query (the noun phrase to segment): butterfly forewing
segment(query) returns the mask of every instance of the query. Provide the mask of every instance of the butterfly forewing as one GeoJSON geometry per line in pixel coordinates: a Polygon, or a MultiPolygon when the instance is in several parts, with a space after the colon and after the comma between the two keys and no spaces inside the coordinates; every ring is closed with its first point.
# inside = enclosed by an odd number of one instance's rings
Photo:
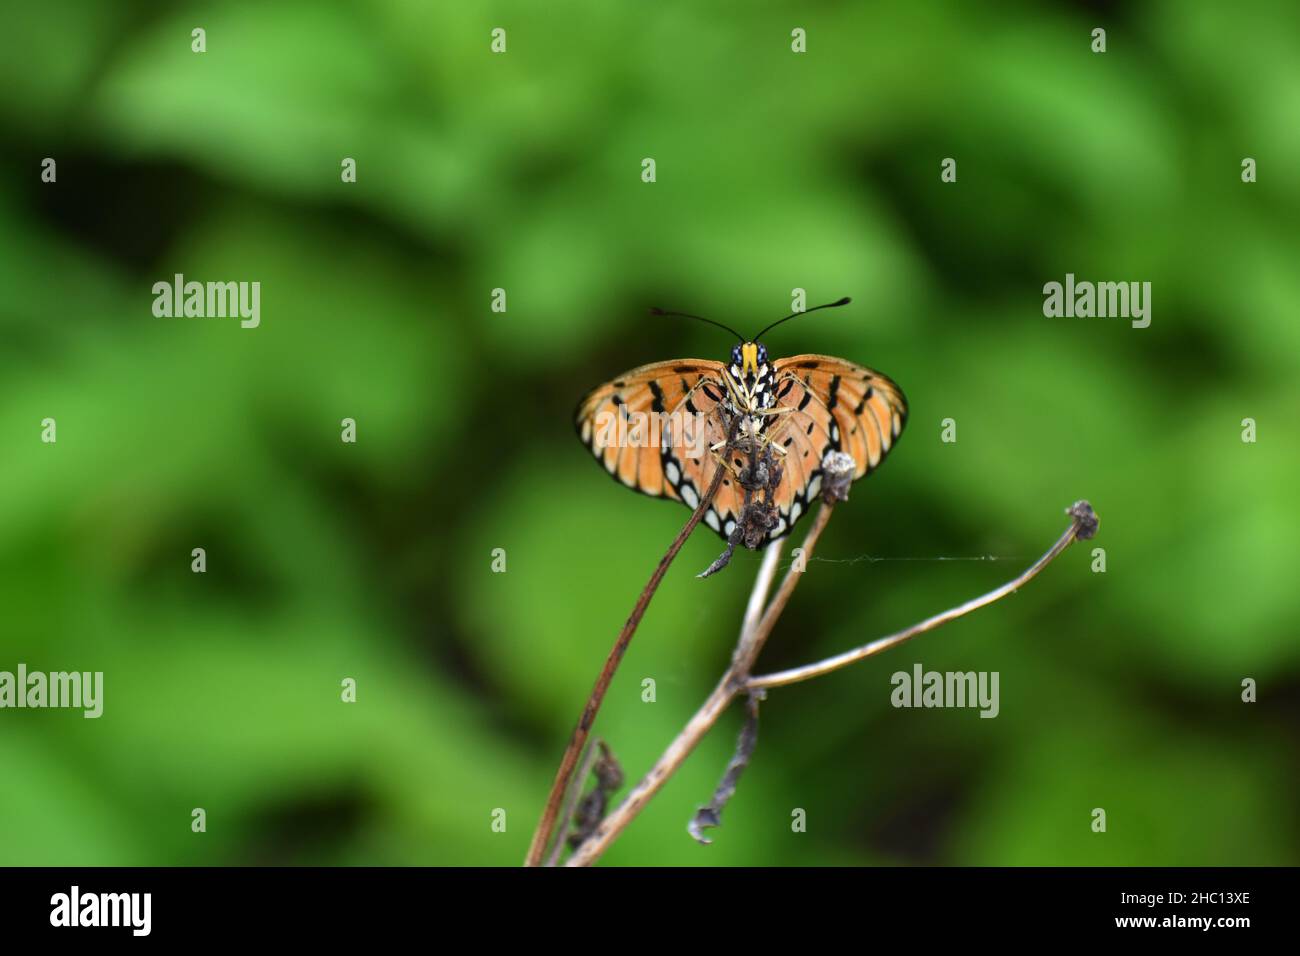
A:
{"type": "MultiPolygon", "coordinates": [[[[647,495],[683,500],[693,509],[713,478],[714,460],[708,448],[726,439],[718,406],[727,396],[722,363],[697,358],[645,365],[593,390],[581,401],[575,414],[575,426],[582,441],[615,479],[647,495]]],[[[713,504],[720,511],[729,498],[720,491],[713,504]]],[[[716,517],[709,525],[722,528],[722,521],[716,517]]]]}
{"type": "Polygon", "coordinates": [[[774,363],[777,379],[775,390],[779,406],[795,406],[801,416],[815,420],[828,439],[822,453],[833,450],[845,451],[852,455],[856,463],[855,479],[860,478],[878,466],[897,440],[906,422],[907,408],[905,397],[897,385],[879,372],[830,356],[810,354],[779,360],[774,363]]]}

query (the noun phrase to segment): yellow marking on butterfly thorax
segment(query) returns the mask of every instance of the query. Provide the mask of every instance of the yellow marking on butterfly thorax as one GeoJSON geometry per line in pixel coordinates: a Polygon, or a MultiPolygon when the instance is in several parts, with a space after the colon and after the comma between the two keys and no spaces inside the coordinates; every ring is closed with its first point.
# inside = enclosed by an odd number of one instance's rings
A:
{"type": "Polygon", "coordinates": [[[742,375],[757,374],[758,370],[758,348],[757,343],[752,342],[742,344],[741,348],[742,360],[742,375]]]}

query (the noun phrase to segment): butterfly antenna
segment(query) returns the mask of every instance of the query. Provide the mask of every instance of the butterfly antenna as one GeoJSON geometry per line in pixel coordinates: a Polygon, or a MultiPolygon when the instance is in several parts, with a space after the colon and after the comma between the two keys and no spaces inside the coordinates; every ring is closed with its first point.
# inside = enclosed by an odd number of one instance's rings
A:
{"type": "Polygon", "coordinates": [[[745,341],[744,337],[733,329],[717,321],[696,315],[673,311],[666,311],[656,307],[650,309],[650,314],[658,316],[669,316],[682,317],[696,320],[710,324],[729,332],[739,341],[745,341]]]}
{"type": "Polygon", "coordinates": [[[799,312],[795,312],[771,324],[755,336],[749,341],[757,341],[770,330],[791,319],[799,315],[814,311],[821,309],[844,306],[851,302],[851,297],[844,297],[834,302],[824,304],[799,312]]]}

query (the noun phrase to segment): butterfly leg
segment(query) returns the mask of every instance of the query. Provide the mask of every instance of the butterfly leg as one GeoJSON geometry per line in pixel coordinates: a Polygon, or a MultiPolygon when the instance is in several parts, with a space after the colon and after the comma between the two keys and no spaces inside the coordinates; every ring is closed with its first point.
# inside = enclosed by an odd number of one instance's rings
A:
{"type": "Polygon", "coordinates": [[[735,466],[722,454],[720,450],[726,443],[724,442],[710,449],[717,464],[724,469],[734,478],[738,480],[740,476],[735,466]]]}
{"type": "MultiPolygon", "coordinates": [[[[774,449],[778,455],[783,456],[787,455],[787,449],[779,442],[780,434],[773,434],[786,422],[777,420],[774,427],[767,430],[759,436],[762,442],[774,449]]],[[[793,413],[797,409],[787,406],[757,410],[757,414],[774,418],[778,416],[787,416],[793,413]]]]}
{"type": "Polygon", "coordinates": [[[756,414],[772,417],[791,414],[798,409],[791,406],[781,406],[779,407],[766,408],[757,410],[756,414]]]}

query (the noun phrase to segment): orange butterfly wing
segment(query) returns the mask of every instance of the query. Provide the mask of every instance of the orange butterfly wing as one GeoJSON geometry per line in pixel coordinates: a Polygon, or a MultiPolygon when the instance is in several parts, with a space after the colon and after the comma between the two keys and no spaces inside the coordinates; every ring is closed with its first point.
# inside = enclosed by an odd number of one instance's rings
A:
{"type": "Polygon", "coordinates": [[[816,501],[821,491],[822,460],[829,451],[847,451],[856,461],[855,481],[877,467],[897,440],[906,421],[907,403],[899,387],[880,373],[834,357],[818,355],[801,355],[774,361],[776,409],[789,409],[780,413],[767,432],[769,438],[782,454],[783,477],[773,496],[779,520],[768,536],[773,540],[788,532],[816,501]]]}
{"type": "MultiPolygon", "coordinates": [[[[693,510],[711,483],[718,464],[709,447],[727,439],[718,406],[727,396],[722,363],[700,359],[684,359],[644,365],[592,390],[579,404],[575,412],[575,425],[579,438],[610,475],[628,487],[651,496],[679,500],[693,510]]],[[[739,516],[744,494],[726,477],[703,519],[709,527],[726,537],[727,522],[739,516]]]]}
{"type": "MultiPolygon", "coordinates": [[[[726,440],[719,405],[728,400],[722,363],[707,360],[687,359],[645,365],[593,390],[580,402],[574,418],[579,437],[608,472],[623,484],[648,495],[678,500],[693,509],[720,465],[709,447],[726,440]],[[661,434],[649,423],[666,415],[673,420],[661,434]]],[[[774,417],[767,436],[781,451],[782,479],[773,496],[779,519],[768,535],[772,541],[788,533],[820,494],[823,457],[831,450],[848,451],[856,461],[855,481],[877,467],[895,444],[907,419],[907,403],[899,387],[879,372],[830,356],[802,355],[773,362],[775,409],[789,409],[774,417]]],[[[744,492],[728,474],[702,520],[727,539],[743,509],[744,492]]]]}
{"type": "Polygon", "coordinates": [[[797,411],[792,415],[800,420],[815,420],[817,427],[829,436],[828,446],[822,451],[839,450],[852,454],[857,466],[854,479],[859,479],[879,465],[898,439],[907,420],[907,403],[902,391],[892,380],[878,372],[831,356],[808,354],[779,360],[773,363],[776,376],[775,391],[779,406],[795,405],[797,411]]]}

